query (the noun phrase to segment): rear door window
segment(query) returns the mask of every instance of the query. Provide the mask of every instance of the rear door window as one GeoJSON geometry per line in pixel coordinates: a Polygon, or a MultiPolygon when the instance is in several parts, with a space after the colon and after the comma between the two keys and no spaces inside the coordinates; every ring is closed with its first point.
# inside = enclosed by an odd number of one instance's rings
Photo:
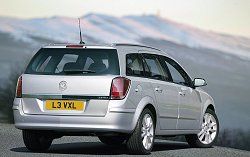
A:
{"type": "Polygon", "coordinates": [[[148,78],[149,77],[155,79],[167,81],[168,80],[168,76],[167,75],[163,70],[163,68],[162,68],[158,58],[157,55],[146,54],[142,54],[144,59],[146,73],[148,78]]]}
{"type": "Polygon", "coordinates": [[[33,58],[27,68],[25,73],[30,74],[56,75],[102,75],[111,74],[118,75],[120,74],[118,57],[116,49],[81,49],[59,48],[42,48],[33,58]]]}

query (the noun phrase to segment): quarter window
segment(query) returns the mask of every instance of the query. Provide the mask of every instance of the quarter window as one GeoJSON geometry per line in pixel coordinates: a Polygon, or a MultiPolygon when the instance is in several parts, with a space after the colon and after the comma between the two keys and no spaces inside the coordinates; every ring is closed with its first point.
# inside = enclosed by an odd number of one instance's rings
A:
{"type": "Polygon", "coordinates": [[[127,54],[126,57],[126,75],[133,76],[143,76],[143,68],[142,63],[138,55],[139,54],[127,54]]]}

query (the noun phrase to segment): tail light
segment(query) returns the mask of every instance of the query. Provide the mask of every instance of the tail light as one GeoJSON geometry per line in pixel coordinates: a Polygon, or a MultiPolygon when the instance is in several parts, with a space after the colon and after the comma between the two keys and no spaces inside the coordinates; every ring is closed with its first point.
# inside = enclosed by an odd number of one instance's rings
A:
{"type": "Polygon", "coordinates": [[[129,89],[131,81],[129,79],[122,77],[116,77],[118,78],[114,78],[112,82],[111,91],[111,99],[123,99],[126,95],[129,89]]]}
{"type": "Polygon", "coordinates": [[[21,98],[22,96],[22,77],[21,75],[18,79],[17,83],[16,92],[16,96],[17,98],[21,98]]]}

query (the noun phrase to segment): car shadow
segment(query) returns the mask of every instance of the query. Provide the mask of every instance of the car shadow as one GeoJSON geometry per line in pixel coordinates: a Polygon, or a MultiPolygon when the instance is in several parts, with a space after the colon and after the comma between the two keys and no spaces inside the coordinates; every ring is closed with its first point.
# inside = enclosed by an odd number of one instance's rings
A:
{"type": "MultiPolygon", "coordinates": [[[[40,153],[53,154],[76,154],[95,155],[116,155],[129,154],[124,143],[124,145],[116,146],[109,146],[105,145],[100,142],[78,142],[76,143],[69,143],[57,144],[53,144],[48,151],[42,152],[38,152],[40,153]]],[[[152,152],[165,151],[172,150],[185,149],[190,148],[188,144],[184,143],[174,143],[176,142],[171,143],[167,142],[156,142],[152,151],[152,152]]],[[[33,153],[35,152],[31,152],[25,147],[16,147],[18,148],[14,148],[10,149],[10,151],[24,153],[33,153]]]]}

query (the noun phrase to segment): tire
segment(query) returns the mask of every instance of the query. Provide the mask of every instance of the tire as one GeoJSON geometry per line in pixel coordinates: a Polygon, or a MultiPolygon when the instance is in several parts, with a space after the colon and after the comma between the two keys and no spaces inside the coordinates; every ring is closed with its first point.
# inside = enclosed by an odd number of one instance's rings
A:
{"type": "Polygon", "coordinates": [[[155,136],[155,121],[154,117],[152,113],[149,109],[145,108],[141,114],[134,131],[129,137],[127,141],[126,145],[128,149],[131,154],[139,154],[143,155],[150,154],[151,151],[153,147],[155,136]],[[147,119],[147,123],[146,121],[147,119]]]}
{"type": "Polygon", "coordinates": [[[98,136],[99,140],[103,143],[107,145],[114,145],[112,146],[116,145],[120,145],[124,143],[125,139],[125,137],[121,136],[98,136]]]}
{"type": "Polygon", "coordinates": [[[207,109],[203,117],[202,127],[201,131],[197,134],[191,135],[186,135],[185,137],[187,142],[188,142],[191,147],[208,148],[213,146],[217,139],[219,132],[219,122],[217,117],[214,111],[210,109],[207,109]]]}
{"type": "Polygon", "coordinates": [[[52,143],[53,139],[47,136],[46,132],[38,131],[26,130],[22,130],[23,138],[24,143],[28,150],[35,152],[40,152],[48,150],[52,143]]]}

